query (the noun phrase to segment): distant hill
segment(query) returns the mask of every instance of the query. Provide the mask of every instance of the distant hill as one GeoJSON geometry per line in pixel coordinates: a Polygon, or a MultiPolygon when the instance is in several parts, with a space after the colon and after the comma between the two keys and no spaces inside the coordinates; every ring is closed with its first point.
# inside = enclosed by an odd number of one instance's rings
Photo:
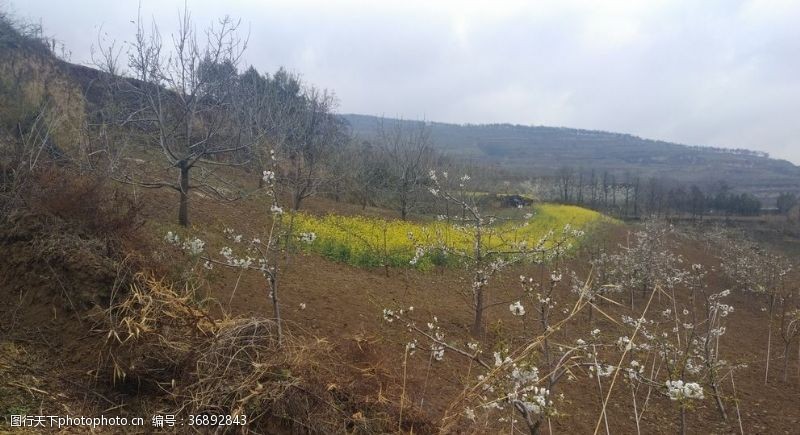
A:
{"type": "MultiPolygon", "coordinates": [[[[431,133],[435,148],[444,153],[476,161],[497,164],[511,170],[529,172],[533,175],[552,175],[560,168],[565,166],[617,173],[633,172],[646,177],[660,177],[691,183],[705,184],[722,181],[739,190],[755,194],[765,199],[774,197],[777,193],[787,191],[800,192],[800,168],[787,161],[770,158],[767,154],[748,150],[690,146],[642,138],[627,134],[557,127],[527,126],[506,124],[462,125],[426,121],[431,133]]],[[[366,139],[374,136],[380,117],[345,113],[344,117],[350,124],[354,133],[366,139]]],[[[422,121],[384,119],[388,123],[402,122],[411,125],[418,124],[422,121]]]]}

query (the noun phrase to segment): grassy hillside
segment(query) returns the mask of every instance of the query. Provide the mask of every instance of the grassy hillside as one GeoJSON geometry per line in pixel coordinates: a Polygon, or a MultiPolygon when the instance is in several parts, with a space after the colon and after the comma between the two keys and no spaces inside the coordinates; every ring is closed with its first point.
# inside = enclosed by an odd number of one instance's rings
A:
{"type": "MultiPolygon", "coordinates": [[[[707,147],[690,146],[641,138],[626,134],[564,128],[502,124],[480,125],[462,125],[428,122],[435,148],[440,151],[484,163],[494,163],[530,176],[553,175],[562,165],[574,168],[592,168],[601,173],[606,170],[620,174],[629,171],[646,176],[664,177],[685,182],[704,183],[723,181],[736,188],[762,196],[769,196],[776,192],[800,190],[800,168],[787,161],[770,158],[763,154],[745,150],[725,150],[707,147]]],[[[349,114],[343,116],[350,124],[355,133],[368,140],[375,133],[379,118],[371,116],[349,114]]],[[[389,119],[389,123],[400,122],[412,124],[420,122],[389,119]]]]}

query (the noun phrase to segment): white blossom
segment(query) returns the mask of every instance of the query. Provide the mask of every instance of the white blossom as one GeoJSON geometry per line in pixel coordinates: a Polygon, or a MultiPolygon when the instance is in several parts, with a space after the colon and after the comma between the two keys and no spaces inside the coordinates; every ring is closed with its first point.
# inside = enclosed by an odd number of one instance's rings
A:
{"type": "Polygon", "coordinates": [[[679,401],[687,399],[693,399],[702,400],[704,397],[703,389],[698,383],[692,382],[685,382],[681,380],[670,381],[666,381],[667,393],[670,399],[674,401],[679,401]]]}
{"type": "Polygon", "coordinates": [[[304,233],[300,233],[299,238],[302,242],[309,244],[313,243],[316,239],[317,237],[315,233],[313,232],[302,232],[304,233]]]}
{"type": "Polygon", "coordinates": [[[445,348],[442,346],[435,346],[432,350],[432,357],[437,361],[441,361],[443,360],[444,352],[445,348]]]}
{"type": "Polygon", "coordinates": [[[523,306],[520,301],[516,301],[516,302],[509,305],[509,309],[512,314],[516,316],[522,316],[525,314],[525,310],[523,306]]]}
{"type": "Polygon", "coordinates": [[[184,241],[182,248],[192,256],[196,256],[202,253],[204,249],[205,242],[197,238],[192,239],[184,241]]]}
{"type": "Polygon", "coordinates": [[[421,247],[417,247],[414,256],[409,262],[410,265],[416,265],[420,259],[425,253],[424,249],[421,247]]]}
{"type": "Polygon", "coordinates": [[[475,421],[476,417],[474,410],[471,408],[466,408],[464,412],[466,418],[467,418],[470,420],[475,421]]]}
{"type": "Polygon", "coordinates": [[[166,242],[174,245],[178,245],[180,241],[180,237],[175,233],[168,231],[164,239],[166,242]]]}

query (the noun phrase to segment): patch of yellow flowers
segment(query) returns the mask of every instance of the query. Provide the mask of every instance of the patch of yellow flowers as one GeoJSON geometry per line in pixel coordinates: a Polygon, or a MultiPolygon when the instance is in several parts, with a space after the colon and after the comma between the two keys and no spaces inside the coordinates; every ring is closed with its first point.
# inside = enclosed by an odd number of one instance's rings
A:
{"type": "MultiPolygon", "coordinates": [[[[417,246],[446,246],[452,250],[471,251],[474,245],[473,232],[459,228],[446,220],[424,223],[355,216],[345,216],[330,214],[319,217],[297,212],[294,219],[294,233],[314,233],[316,237],[313,243],[303,244],[304,248],[334,260],[358,266],[372,267],[387,266],[413,266],[424,269],[434,264],[446,264],[450,262],[446,257],[430,253],[425,255],[417,261],[409,263],[415,256],[417,246]]],[[[569,224],[574,229],[585,230],[590,224],[607,219],[600,213],[576,206],[549,204],[540,204],[535,207],[521,225],[519,220],[495,224],[495,228],[487,232],[482,242],[486,248],[498,250],[524,242],[533,247],[550,231],[559,231],[569,224]]]]}

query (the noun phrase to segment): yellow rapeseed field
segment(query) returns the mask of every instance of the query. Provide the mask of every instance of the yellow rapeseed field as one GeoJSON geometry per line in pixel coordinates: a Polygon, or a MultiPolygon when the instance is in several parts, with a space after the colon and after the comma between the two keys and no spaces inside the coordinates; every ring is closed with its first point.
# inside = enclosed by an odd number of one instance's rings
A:
{"type": "MultiPolygon", "coordinates": [[[[317,237],[312,243],[303,244],[304,248],[334,260],[358,266],[374,267],[386,265],[411,267],[410,260],[414,258],[416,246],[435,246],[443,244],[453,249],[468,250],[475,244],[469,232],[461,231],[446,221],[424,223],[355,216],[345,216],[330,214],[320,217],[297,212],[294,221],[295,233],[314,233],[317,237]]],[[[533,246],[549,231],[561,231],[567,224],[577,229],[586,229],[590,224],[607,219],[600,213],[576,206],[549,204],[539,204],[528,210],[534,215],[523,226],[521,220],[504,222],[496,225],[496,231],[489,232],[483,241],[485,247],[495,249],[524,241],[533,246]]],[[[433,264],[447,264],[448,260],[429,252],[416,263],[416,267],[423,269],[433,264]]]]}

